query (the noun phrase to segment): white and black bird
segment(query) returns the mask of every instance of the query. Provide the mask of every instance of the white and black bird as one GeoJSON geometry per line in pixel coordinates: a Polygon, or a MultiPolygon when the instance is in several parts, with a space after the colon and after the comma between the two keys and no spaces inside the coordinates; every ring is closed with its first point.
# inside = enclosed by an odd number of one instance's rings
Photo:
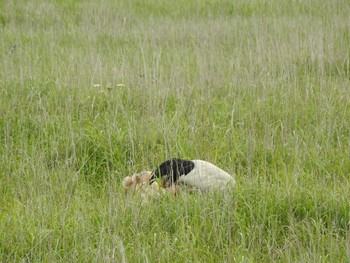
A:
{"type": "Polygon", "coordinates": [[[151,184],[160,178],[162,187],[168,188],[177,185],[182,185],[186,187],[197,189],[201,191],[224,190],[230,190],[236,183],[233,177],[229,174],[215,165],[209,162],[201,160],[190,160],[175,158],[166,161],[159,165],[152,173],[149,183],[151,184]]]}

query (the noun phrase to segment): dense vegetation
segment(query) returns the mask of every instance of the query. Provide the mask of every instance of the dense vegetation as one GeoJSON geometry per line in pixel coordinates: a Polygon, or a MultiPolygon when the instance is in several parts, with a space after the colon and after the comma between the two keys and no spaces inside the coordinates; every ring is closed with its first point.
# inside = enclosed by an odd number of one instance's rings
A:
{"type": "Polygon", "coordinates": [[[168,1],[123,0],[77,1],[4,0],[0,2],[0,250],[0,262],[274,262],[346,262],[350,256],[350,182],[350,5],[346,0],[308,0],[168,1]],[[126,195],[120,185],[123,176],[150,169],[171,156],[211,161],[235,176],[237,187],[233,193],[222,195],[181,195],[177,200],[168,195],[148,203],[126,195]]]}

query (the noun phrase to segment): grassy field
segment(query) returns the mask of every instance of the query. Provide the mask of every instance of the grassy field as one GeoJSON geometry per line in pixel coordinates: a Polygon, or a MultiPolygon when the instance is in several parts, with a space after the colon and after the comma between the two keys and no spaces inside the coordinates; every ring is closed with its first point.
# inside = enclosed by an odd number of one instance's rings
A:
{"type": "Polygon", "coordinates": [[[216,0],[168,1],[122,0],[76,1],[0,0],[0,262],[349,262],[350,252],[350,5],[347,0],[254,0],[220,1],[216,0]],[[211,161],[235,176],[237,187],[233,193],[222,195],[182,195],[176,199],[168,196],[146,203],[135,197],[126,196],[120,185],[122,178],[135,172],[152,169],[170,156],[211,161]]]}

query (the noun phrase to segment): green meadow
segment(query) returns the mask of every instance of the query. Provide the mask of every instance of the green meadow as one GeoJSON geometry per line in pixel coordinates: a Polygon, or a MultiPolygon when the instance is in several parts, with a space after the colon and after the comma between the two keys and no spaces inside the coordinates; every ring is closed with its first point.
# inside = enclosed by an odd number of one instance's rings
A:
{"type": "Polygon", "coordinates": [[[65,0],[1,0],[0,5],[0,262],[327,262],[349,262],[350,255],[350,2],[345,0],[236,0],[184,0],[174,1],[118,0],[75,1],[65,0]],[[232,193],[180,195],[177,199],[168,194],[144,203],[138,196],[127,195],[120,185],[123,177],[152,168],[171,157],[208,160],[233,175],[238,183],[232,193]]]}

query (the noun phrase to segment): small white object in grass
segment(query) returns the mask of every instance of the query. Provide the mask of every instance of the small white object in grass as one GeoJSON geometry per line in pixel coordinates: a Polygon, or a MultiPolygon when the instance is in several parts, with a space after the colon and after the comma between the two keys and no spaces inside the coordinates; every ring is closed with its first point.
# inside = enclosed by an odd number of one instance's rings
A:
{"type": "Polygon", "coordinates": [[[229,174],[220,168],[211,163],[201,160],[193,160],[194,165],[194,169],[187,174],[179,177],[178,182],[202,190],[206,191],[217,190],[230,190],[236,183],[233,177],[229,174]]]}
{"type": "Polygon", "coordinates": [[[120,83],[115,86],[119,87],[125,87],[125,84],[120,83]]]}
{"type": "Polygon", "coordinates": [[[155,169],[150,180],[151,182],[161,177],[162,187],[169,188],[175,185],[182,185],[191,189],[197,189],[205,192],[215,190],[224,191],[231,190],[236,183],[236,182],[232,176],[217,166],[209,162],[201,160],[189,160],[174,158],[164,162],[155,169]]]}
{"type": "Polygon", "coordinates": [[[123,182],[124,189],[133,189],[135,193],[139,193],[141,197],[147,197],[157,195],[168,192],[166,190],[176,196],[182,191],[190,193],[193,192],[230,191],[235,186],[236,182],[232,176],[217,166],[209,162],[201,160],[188,160],[175,158],[165,161],[152,172],[148,171],[126,177],[123,182]],[[159,186],[157,179],[161,181],[159,186]]]}

